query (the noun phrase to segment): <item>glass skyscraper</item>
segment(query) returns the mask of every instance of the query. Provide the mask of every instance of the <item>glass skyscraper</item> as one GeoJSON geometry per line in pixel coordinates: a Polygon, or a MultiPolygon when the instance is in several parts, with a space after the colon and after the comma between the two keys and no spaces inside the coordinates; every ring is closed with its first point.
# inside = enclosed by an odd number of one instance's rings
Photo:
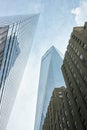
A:
{"type": "Polygon", "coordinates": [[[42,130],[42,126],[44,122],[44,120],[47,110],[50,99],[50,98],[52,95],[53,89],[56,87],[58,87],[62,85],[63,83],[64,85],[64,81],[62,76],[61,67],[62,63],[63,63],[60,52],[58,52],[58,51],[53,45],[45,54],[42,58],[41,65],[40,75],[39,86],[38,90],[37,105],[36,110],[35,125],[34,130],[42,130]]]}
{"type": "Polygon", "coordinates": [[[0,130],[5,130],[7,125],[9,116],[15,99],[20,83],[22,78],[25,67],[27,62],[31,47],[33,38],[37,24],[39,15],[37,14],[33,15],[16,16],[2,17],[0,19],[0,130]]]}

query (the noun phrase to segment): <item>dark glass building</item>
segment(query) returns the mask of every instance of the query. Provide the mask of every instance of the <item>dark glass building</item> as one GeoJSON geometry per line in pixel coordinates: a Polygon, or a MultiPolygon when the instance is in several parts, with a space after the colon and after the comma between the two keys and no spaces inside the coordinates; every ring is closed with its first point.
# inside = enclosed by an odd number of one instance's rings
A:
{"type": "Polygon", "coordinates": [[[67,51],[66,51],[62,67],[62,70],[66,85],[66,88],[62,87],[57,89],[54,89],[53,95],[50,102],[44,123],[43,128],[43,130],[83,130],[87,130],[87,23],[85,23],[84,27],[76,27],[74,28],[69,41],[69,45],[67,47],[67,51]],[[61,97],[60,95],[61,93],[61,97]],[[53,105],[54,104],[56,105],[53,105]]]}
{"type": "Polygon", "coordinates": [[[37,24],[39,15],[26,15],[24,16],[20,16],[2,17],[0,19],[0,130],[5,130],[12,107],[20,84],[23,74],[28,58],[32,44],[32,42],[35,31],[37,24]]]}

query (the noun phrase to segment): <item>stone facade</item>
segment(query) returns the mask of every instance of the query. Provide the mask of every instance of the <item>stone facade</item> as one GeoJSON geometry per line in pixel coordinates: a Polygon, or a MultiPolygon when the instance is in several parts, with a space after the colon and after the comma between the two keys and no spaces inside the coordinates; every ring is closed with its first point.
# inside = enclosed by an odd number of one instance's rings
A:
{"type": "Polygon", "coordinates": [[[54,89],[53,94],[51,98],[51,100],[49,104],[48,111],[46,115],[45,122],[44,120],[43,130],[87,130],[87,23],[85,23],[84,27],[76,27],[74,28],[70,38],[69,43],[67,47],[67,51],[66,51],[62,67],[62,70],[65,81],[67,87],[62,87],[54,89]]]}

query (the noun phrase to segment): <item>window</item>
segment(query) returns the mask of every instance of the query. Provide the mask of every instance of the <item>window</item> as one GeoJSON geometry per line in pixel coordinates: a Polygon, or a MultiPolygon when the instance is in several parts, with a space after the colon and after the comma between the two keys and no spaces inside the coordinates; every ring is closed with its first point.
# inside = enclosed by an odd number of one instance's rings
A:
{"type": "Polygon", "coordinates": [[[63,124],[65,120],[64,121],[64,116],[63,119],[63,124]]]}
{"type": "Polygon", "coordinates": [[[77,39],[77,42],[79,42],[79,39],[77,39]]]}
{"type": "Polygon", "coordinates": [[[69,104],[71,107],[71,102],[69,100],[69,104]]]}
{"type": "Polygon", "coordinates": [[[60,95],[58,96],[61,98],[64,96],[60,95]]]}
{"type": "Polygon", "coordinates": [[[76,65],[76,60],[74,62],[76,65]]]}
{"type": "Polygon", "coordinates": [[[87,47],[87,45],[85,43],[83,47],[85,50],[87,47]]]}
{"type": "Polygon", "coordinates": [[[72,58],[73,60],[74,62],[74,57],[72,58]]]}
{"type": "Polygon", "coordinates": [[[70,45],[71,47],[71,42],[70,45]]]}
{"type": "Polygon", "coordinates": [[[69,126],[69,121],[67,121],[67,125],[69,128],[70,124],[69,126]]]}
{"type": "Polygon", "coordinates": [[[71,57],[72,59],[72,55],[71,53],[71,57]]]}
{"type": "Polygon", "coordinates": [[[66,130],[66,128],[63,129],[66,130]]]}
{"type": "Polygon", "coordinates": [[[77,53],[78,57],[80,54],[78,50],[77,53]]]}
{"type": "Polygon", "coordinates": [[[83,58],[83,62],[87,65],[87,61],[83,58]]]}
{"type": "Polygon", "coordinates": [[[60,124],[60,128],[62,129],[62,124],[60,124]]]}
{"type": "Polygon", "coordinates": [[[55,130],[57,130],[57,123],[55,123],[55,130]]]}
{"type": "Polygon", "coordinates": [[[83,55],[81,53],[80,58],[82,61],[83,59],[83,55]]]}
{"type": "Polygon", "coordinates": [[[77,53],[77,49],[75,49],[76,54],[77,53]]]}
{"type": "Polygon", "coordinates": [[[75,120],[75,127],[77,130],[77,122],[75,120]]]}
{"type": "Polygon", "coordinates": [[[71,47],[73,48],[73,43],[71,47]]]}
{"type": "Polygon", "coordinates": [[[62,92],[57,92],[60,94],[62,94],[62,92]]]}
{"type": "Polygon", "coordinates": [[[77,68],[79,69],[79,64],[77,64],[77,68]]]}
{"type": "Polygon", "coordinates": [[[71,110],[71,113],[74,117],[74,113],[73,110],[71,110]]]}
{"type": "Polygon", "coordinates": [[[87,96],[84,96],[85,103],[87,104],[87,96]]]}
{"type": "Polygon", "coordinates": [[[80,91],[83,92],[83,88],[81,87],[80,86],[80,91]]]}
{"type": "Polygon", "coordinates": [[[73,68],[71,69],[72,71],[73,73],[73,68]]]}
{"type": "Polygon", "coordinates": [[[81,75],[83,72],[81,68],[80,71],[81,75]]]}
{"type": "Polygon", "coordinates": [[[65,114],[67,117],[67,112],[65,110],[65,114]]]}
{"type": "Polygon", "coordinates": [[[85,76],[84,75],[84,79],[87,83],[87,77],[85,76]]]}
{"type": "Polygon", "coordinates": [[[83,123],[84,125],[86,130],[87,130],[87,123],[85,119],[83,123]]]}
{"type": "Polygon", "coordinates": [[[72,93],[75,94],[75,90],[73,88],[72,93]]]}
{"type": "Polygon", "coordinates": [[[70,86],[72,84],[70,80],[69,85],[70,86]]]}
{"type": "Polygon", "coordinates": [[[73,49],[75,52],[75,47],[73,45],[73,49]]]}
{"type": "Polygon", "coordinates": [[[79,39],[79,44],[81,45],[82,42],[83,41],[79,39]]]}
{"type": "Polygon", "coordinates": [[[79,113],[81,111],[81,107],[79,107],[78,110],[79,113]]]}
{"type": "Polygon", "coordinates": [[[75,100],[78,105],[78,101],[76,96],[75,100]]]}
{"type": "Polygon", "coordinates": [[[76,79],[76,74],[74,72],[74,76],[76,79]]]}
{"type": "Polygon", "coordinates": [[[69,94],[68,93],[66,94],[67,98],[69,98],[69,94]]]}
{"type": "Polygon", "coordinates": [[[79,84],[79,80],[77,78],[76,80],[77,84],[79,84]]]}

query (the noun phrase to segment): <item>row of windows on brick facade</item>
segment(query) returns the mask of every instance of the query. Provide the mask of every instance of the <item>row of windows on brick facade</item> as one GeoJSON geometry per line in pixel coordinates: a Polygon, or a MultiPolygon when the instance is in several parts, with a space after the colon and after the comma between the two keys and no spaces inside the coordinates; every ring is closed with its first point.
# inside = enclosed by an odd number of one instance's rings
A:
{"type": "Polygon", "coordinates": [[[87,129],[87,122],[83,115],[83,112],[80,106],[79,105],[78,103],[78,111],[81,118],[81,121],[83,125],[85,130],[87,129]]]}
{"type": "MultiPolygon", "coordinates": [[[[70,62],[68,62],[69,65],[72,72],[73,73],[75,74],[73,74],[75,78],[78,85],[80,85],[79,82],[78,78],[76,76],[75,72],[74,72],[72,67],[71,66],[70,62]]],[[[81,86],[79,87],[81,92],[82,94],[83,92],[85,102],[87,105],[87,96],[85,95],[84,94],[83,88],[81,86]]],[[[83,80],[87,82],[87,78],[84,74],[84,76],[83,80]]],[[[74,59],[73,62],[75,61],[74,59]]],[[[71,84],[70,85],[71,87],[71,84]]]]}
{"type": "Polygon", "coordinates": [[[72,108],[71,100],[68,92],[66,94],[68,103],[72,116],[75,116],[74,112],[72,108]]]}
{"type": "MultiPolygon", "coordinates": [[[[76,95],[75,92],[74,88],[71,86],[73,86],[70,80],[69,85],[69,86],[73,88],[71,90],[74,95],[76,95]]],[[[85,103],[86,105],[87,103],[87,96],[85,95],[82,97],[85,103]]],[[[78,107],[79,104],[77,98],[77,96],[75,97],[75,101],[78,107]]],[[[80,86],[81,92],[83,92],[83,88],[81,87],[80,86]]]]}
{"type": "MultiPolygon", "coordinates": [[[[71,72],[72,72],[75,79],[77,83],[78,84],[79,84],[79,80],[76,75],[76,73],[75,73],[69,60],[67,58],[66,60],[70,68],[71,72]]],[[[76,63],[75,61],[76,61],[77,60],[73,60],[73,63],[74,61],[76,65],[76,63]]],[[[70,53],[69,55],[71,56],[70,53]]]]}
{"type": "MultiPolygon", "coordinates": [[[[86,75],[81,68],[77,62],[75,56],[73,55],[72,54],[70,50],[67,50],[68,53],[72,59],[76,66],[81,75],[81,76],[86,83],[87,83],[87,76],[86,75]]],[[[80,57],[82,56],[81,54],[80,57]]]]}
{"type": "MultiPolygon", "coordinates": [[[[83,120],[85,120],[86,121],[84,117],[83,114],[82,109],[79,104],[77,99],[79,98],[77,97],[76,96],[75,101],[77,104],[77,106],[80,118],[83,125],[85,129],[86,130],[86,126],[83,124],[83,120]]],[[[86,122],[86,123],[87,123],[87,122],[86,122]]]]}
{"type": "MultiPolygon", "coordinates": [[[[87,126],[87,122],[86,121],[83,117],[82,114],[81,107],[79,107],[78,100],[77,99],[77,95],[75,98],[75,102],[77,103],[78,109],[78,113],[80,110],[80,113],[79,113],[81,117],[83,125],[84,125],[84,130],[86,130],[87,126]],[[83,123],[83,119],[84,121],[86,123],[83,123]]],[[[67,92],[66,95],[68,99],[69,100],[70,100],[69,94],[67,92]]],[[[74,113],[72,109],[71,112],[72,116],[74,116],[74,113]]],[[[77,130],[77,128],[76,121],[75,122],[75,126],[77,130]]],[[[71,102],[69,101],[69,105],[71,106],[71,102]]]]}
{"type": "MultiPolygon", "coordinates": [[[[81,111],[81,107],[80,109],[80,113],[79,113],[81,117],[82,121],[83,124],[83,120],[85,120],[85,124],[82,125],[84,125],[84,129],[86,130],[87,126],[87,122],[86,121],[81,114],[82,114],[81,111]]],[[[77,99],[77,95],[75,98],[75,102],[76,102],[78,109],[78,113],[79,111],[79,104],[77,99]]],[[[70,99],[68,92],[66,95],[67,95],[68,99],[70,99]]],[[[74,94],[75,92],[73,88],[74,94]]],[[[84,97],[87,99],[86,96],[84,97]]],[[[68,79],[69,79],[69,78],[68,77],[68,79]]],[[[71,82],[71,84],[72,84],[72,83],[71,82]]],[[[70,104],[70,103],[69,102],[69,104],[70,104]]],[[[73,113],[72,112],[72,114],[73,114],[73,113]]],[[[86,100],[86,101],[87,101],[87,100],[86,100]]]]}
{"type": "MultiPolygon", "coordinates": [[[[66,60],[70,68],[71,72],[72,72],[75,79],[78,84],[79,84],[79,80],[76,75],[76,74],[73,69],[72,66],[67,58],[66,59],[66,60]]],[[[70,86],[72,87],[71,83],[70,86]]]]}
{"type": "MultiPolygon", "coordinates": [[[[65,129],[63,130],[67,130],[65,124],[64,126],[65,122],[63,111],[64,113],[65,111],[64,112],[64,108],[63,104],[64,106],[63,101],[62,102],[61,107],[59,111],[60,115],[59,113],[59,122],[60,130],[65,129]]],[[[63,97],[63,96],[62,95],[62,97],[63,97]]]]}
{"type": "MultiPolygon", "coordinates": [[[[66,119],[68,119],[68,117],[67,117],[68,115],[67,115],[67,111],[66,110],[64,114],[65,114],[66,119]]],[[[67,126],[69,129],[70,125],[69,125],[69,120],[67,120],[67,126]]],[[[63,100],[63,106],[62,107],[65,110],[65,104],[63,100]]],[[[73,110],[71,110],[71,114],[74,115],[74,113],[73,110]]],[[[62,116],[63,115],[63,111],[62,110],[60,111],[62,116]]],[[[69,101],[69,104],[71,108],[71,102],[69,101]]],[[[77,127],[76,125],[75,127],[77,127]]],[[[68,73],[67,73],[68,76],[68,73]]],[[[69,100],[70,100],[70,99],[69,100]]]]}
{"type": "MultiPolygon", "coordinates": [[[[69,61],[70,60],[66,59],[70,67],[70,69],[72,72],[75,79],[77,83],[80,87],[79,88],[81,93],[82,93],[83,97],[83,99],[85,102],[86,105],[87,103],[87,97],[85,93],[84,95],[84,91],[82,87],[83,86],[80,86],[80,84],[79,80],[76,75],[76,74],[73,70],[72,66],[69,61]]],[[[85,77],[87,79],[87,77],[85,75],[83,79],[84,81],[85,77]]],[[[69,87],[72,87],[72,83],[68,84],[71,86],[69,87]]],[[[73,63],[75,61],[74,59],[73,63]]],[[[74,92],[73,91],[73,93],[74,93],[74,92]]],[[[87,81],[87,80],[86,80],[86,81],[87,81]]]]}
{"type": "Polygon", "coordinates": [[[74,51],[79,58],[82,62],[83,63],[86,65],[87,65],[87,61],[84,57],[82,53],[80,52],[79,51],[72,43],[69,43],[70,46],[74,51]]]}
{"type": "MultiPolygon", "coordinates": [[[[68,92],[67,91],[66,96],[69,98],[67,99],[70,110],[72,116],[75,116],[74,111],[73,111],[70,99],[68,92]]],[[[70,128],[70,124],[67,116],[67,112],[65,110],[65,106],[64,108],[65,104],[64,104],[63,108],[65,112],[65,116],[67,120],[67,127],[70,128]]],[[[73,128],[74,126],[75,128],[76,130],[77,128],[77,123],[76,120],[75,122],[73,118],[74,124],[73,128]]],[[[64,117],[62,119],[64,124],[65,119],[64,121],[64,117]]]]}
{"type": "MultiPolygon", "coordinates": [[[[71,81],[69,77],[68,75],[68,79],[69,85],[71,89],[72,94],[74,94],[75,98],[76,98],[75,94],[76,96],[75,91],[74,89],[71,81]]],[[[67,95],[68,101],[70,98],[68,92],[66,95],[67,95]]],[[[78,103],[77,101],[76,99],[76,103],[78,103]]],[[[78,105],[79,104],[77,104],[77,105],[78,105]]]]}
{"type": "Polygon", "coordinates": [[[86,50],[87,50],[87,43],[85,43],[73,34],[72,33],[72,37],[78,44],[79,42],[79,46],[80,44],[82,48],[86,50]]]}
{"type": "MultiPolygon", "coordinates": [[[[56,119],[60,119],[58,121],[60,128],[60,130],[65,129],[63,130],[67,130],[66,127],[67,126],[64,126],[65,121],[63,115],[64,115],[63,112],[66,113],[68,112],[64,111],[64,107],[63,104],[64,106],[63,101],[61,107],[63,107],[59,109],[59,112],[57,109],[57,111],[59,118],[56,119]],[[62,108],[63,108],[63,109],[62,110],[62,108]],[[63,118],[62,119],[62,117],[63,117],[63,118]]],[[[58,96],[60,94],[59,92],[58,96]]],[[[69,127],[68,125],[67,127],[69,127]]],[[[62,95],[62,97],[63,97],[63,96],[62,95]]],[[[69,123],[68,122],[68,124],[69,124],[69,123]]]]}

